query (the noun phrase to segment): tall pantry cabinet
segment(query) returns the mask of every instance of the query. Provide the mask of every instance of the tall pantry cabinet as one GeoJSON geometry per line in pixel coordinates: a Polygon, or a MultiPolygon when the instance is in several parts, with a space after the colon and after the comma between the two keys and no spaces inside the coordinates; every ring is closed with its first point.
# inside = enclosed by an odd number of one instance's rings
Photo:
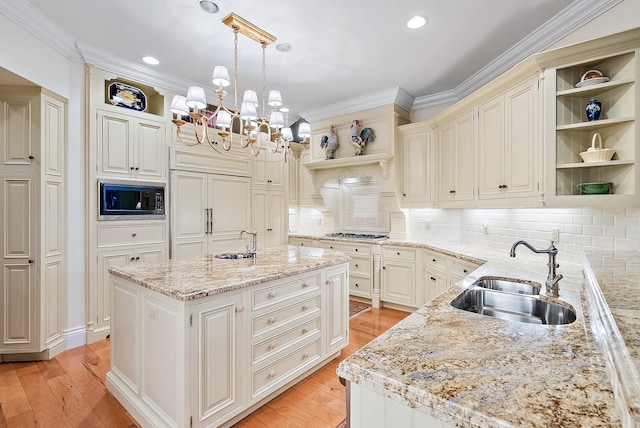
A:
{"type": "Polygon", "coordinates": [[[66,303],[66,232],[65,197],[66,100],[40,87],[14,87],[0,87],[0,241],[2,245],[0,291],[0,362],[51,358],[65,349],[63,333],[66,303]]]}

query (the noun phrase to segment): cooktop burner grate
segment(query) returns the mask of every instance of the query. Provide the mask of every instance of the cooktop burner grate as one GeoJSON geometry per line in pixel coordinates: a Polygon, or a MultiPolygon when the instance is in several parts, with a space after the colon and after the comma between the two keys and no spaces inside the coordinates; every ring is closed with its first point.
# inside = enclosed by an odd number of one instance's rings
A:
{"type": "Polygon", "coordinates": [[[388,236],[379,234],[372,234],[354,233],[337,232],[324,235],[327,237],[341,238],[360,239],[379,240],[388,239],[388,236]]]}

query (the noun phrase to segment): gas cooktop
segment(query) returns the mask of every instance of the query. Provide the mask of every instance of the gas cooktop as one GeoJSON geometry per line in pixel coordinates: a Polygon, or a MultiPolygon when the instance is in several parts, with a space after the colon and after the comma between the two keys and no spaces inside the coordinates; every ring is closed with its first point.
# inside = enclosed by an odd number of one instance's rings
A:
{"type": "Polygon", "coordinates": [[[388,235],[375,234],[353,233],[339,232],[335,233],[331,233],[323,236],[327,237],[337,238],[354,239],[381,240],[388,239],[388,235]]]}

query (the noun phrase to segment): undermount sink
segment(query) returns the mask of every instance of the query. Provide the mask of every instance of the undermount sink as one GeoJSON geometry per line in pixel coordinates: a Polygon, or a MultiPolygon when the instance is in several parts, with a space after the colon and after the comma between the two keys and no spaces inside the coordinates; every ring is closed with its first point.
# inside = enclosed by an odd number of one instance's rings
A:
{"type": "Polygon", "coordinates": [[[450,305],[455,308],[479,314],[512,321],[537,324],[560,325],[573,323],[576,319],[576,313],[572,309],[557,303],[542,299],[538,296],[512,293],[492,290],[472,285],[453,300],[450,305]]]}
{"type": "Polygon", "coordinates": [[[508,279],[496,277],[480,277],[473,285],[487,289],[527,295],[540,295],[541,284],[535,282],[523,280],[508,279]]]}
{"type": "Polygon", "coordinates": [[[252,258],[254,257],[254,253],[248,252],[238,252],[236,253],[225,253],[214,255],[215,258],[220,259],[225,259],[229,260],[234,259],[241,259],[252,258]]]}

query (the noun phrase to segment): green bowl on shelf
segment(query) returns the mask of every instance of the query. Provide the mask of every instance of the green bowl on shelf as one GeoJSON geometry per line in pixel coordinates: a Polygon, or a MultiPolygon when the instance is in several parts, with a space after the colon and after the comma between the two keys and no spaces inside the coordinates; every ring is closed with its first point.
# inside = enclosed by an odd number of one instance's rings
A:
{"type": "Polygon", "coordinates": [[[605,194],[612,193],[613,183],[609,182],[595,182],[593,183],[581,183],[576,186],[579,188],[582,194],[605,194]]]}

